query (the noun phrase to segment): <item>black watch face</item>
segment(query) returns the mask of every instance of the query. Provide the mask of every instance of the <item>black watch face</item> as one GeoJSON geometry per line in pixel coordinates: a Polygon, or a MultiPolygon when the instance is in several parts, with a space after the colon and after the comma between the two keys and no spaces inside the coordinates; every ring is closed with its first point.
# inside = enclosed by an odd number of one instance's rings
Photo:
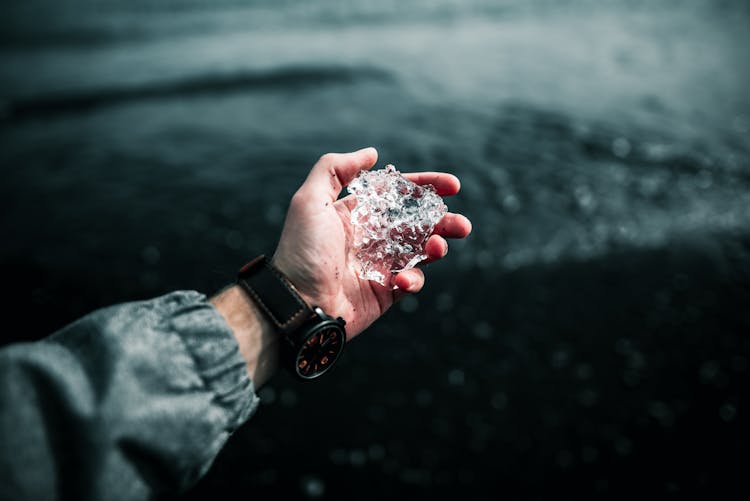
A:
{"type": "Polygon", "coordinates": [[[311,379],[321,375],[331,368],[341,353],[345,342],[345,332],[336,322],[328,322],[312,331],[303,343],[298,352],[296,360],[296,370],[299,376],[305,379],[311,379]]]}

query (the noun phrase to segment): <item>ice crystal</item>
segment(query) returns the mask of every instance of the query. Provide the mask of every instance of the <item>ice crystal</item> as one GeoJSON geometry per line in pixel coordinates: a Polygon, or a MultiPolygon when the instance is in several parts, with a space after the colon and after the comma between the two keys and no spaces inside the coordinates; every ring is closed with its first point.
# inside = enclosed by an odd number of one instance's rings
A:
{"type": "Polygon", "coordinates": [[[412,268],[427,257],[424,251],[424,244],[438,222],[447,211],[447,207],[432,185],[420,186],[402,176],[394,166],[389,164],[383,170],[363,171],[349,184],[348,191],[356,196],[357,204],[350,214],[353,227],[352,263],[360,278],[376,281],[382,285],[389,285],[391,274],[412,268]]]}

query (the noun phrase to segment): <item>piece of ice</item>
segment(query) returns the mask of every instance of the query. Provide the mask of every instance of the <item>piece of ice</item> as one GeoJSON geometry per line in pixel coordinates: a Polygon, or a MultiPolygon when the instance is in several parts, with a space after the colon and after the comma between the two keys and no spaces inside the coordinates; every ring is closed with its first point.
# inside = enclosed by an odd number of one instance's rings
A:
{"type": "Polygon", "coordinates": [[[447,207],[432,185],[420,186],[403,177],[393,165],[389,164],[383,170],[361,171],[346,189],[357,198],[357,204],[350,214],[353,230],[352,265],[360,278],[376,281],[382,285],[390,285],[391,274],[412,268],[427,257],[424,251],[424,244],[438,222],[447,211],[447,207]]]}

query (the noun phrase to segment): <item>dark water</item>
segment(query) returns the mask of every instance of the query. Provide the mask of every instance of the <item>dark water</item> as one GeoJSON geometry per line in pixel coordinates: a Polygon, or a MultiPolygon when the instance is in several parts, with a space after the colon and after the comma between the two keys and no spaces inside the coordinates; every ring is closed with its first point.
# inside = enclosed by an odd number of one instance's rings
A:
{"type": "Polygon", "coordinates": [[[743,489],[748,437],[750,346],[750,10],[741,1],[453,1],[377,2],[90,2],[69,0],[58,2],[10,2],[0,22],[0,205],[0,271],[13,298],[3,305],[3,316],[18,315],[29,327],[4,334],[3,342],[39,338],[96,306],[190,288],[210,293],[225,284],[248,258],[273,249],[288,199],[321,153],[377,146],[381,161],[405,170],[449,170],[462,178],[462,193],[447,204],[472,218],[475,230],[467,241],[453,243],[447,260],[427,267],[428,284],[420,295],[402,303],[351,345],[336,374],[314,385],[298,385],[282,374],[263,390],[264,403],[257,415],[234,436],[210,472],[185,498],[288,495],[336,499],[458,495],[471,499],[655,495],[668,497],[711,496],[743,489]]]}

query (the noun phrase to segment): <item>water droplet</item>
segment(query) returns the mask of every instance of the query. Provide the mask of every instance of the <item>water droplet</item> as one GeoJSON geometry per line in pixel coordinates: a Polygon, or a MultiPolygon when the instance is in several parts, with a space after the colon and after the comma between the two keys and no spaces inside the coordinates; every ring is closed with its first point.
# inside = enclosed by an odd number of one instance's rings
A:
{"type": "Polygon", "coordinates": [[[508,399],[507,395],[503,392],[497,392],[492,395],[490,402],[491,406],[495,409],[500,410],[507,408],[508,399]]]}
{"type": "Polygon", "coordinates": [[[569,353],[563,349],[559,349],[552,353],[551,362],[552,367],[559,369],[566,367],[568,365],[570,357],[569,353]]]}
{"type": "Polygon", "coordinates": [[[697,176],[697,184],[699,188],[704,189],[709,189],[713,184],[713,176],[711,171],[707,169],[702,169],[697,176]]]}
{"type": "Polygon", "coordinates": [[[737,115],[733,120],[733,125],[736,131],[740,133],[745,133],[750,132],[750,117],[743,115],[737,115]]]}
{"type": "Polygon", "coordinates": [[[415,400],[417,405],[421,407],[426,407],[430,405],[433,401],[433,397],[431,391],[425,389],[421,389],[416,393],[415,400]]]}
{"type": "Polygon", "coordinates": [[[620,436],[615,439],[614,446],[616,453],[623,456],[630,454],[632,450],[633,446],[631,440],[624,436],[620,436]]]}
{"type": "Polygon", "coordinates": [[[481,321],[474,325],[473,329],[473,333],[476,338],[483,340],[488,340],[492,338],[493,330],[489,323],[481,321]]]}
{"type": "Polygon", "coordinates": [[[275,225],[280,224],[283,220],[285,215],[282,207],[278,204],[272,203],[267,206],[265,210],[264,217],[266,221],[270,224],[275,225]]]}
{"type": "Polygon", "coordinates": [[[311,499],[319,499],[325,492],[325,484],[320,477],[313,475],[305,475],[300,481],[301,489],[304,495],[311,499]]]}
{"type": "Polygon", "coordinates": [[[699,376],[701,383],[705,384],[709,384],[715,381],[720,371],[720,365],[715,360],[709,360],[702,363],[699,372],[699,376]]]}
{"type": "Polygon", "coordinates": [[[593,463],[598,457],[598,450],[592,446],[587,445],[582,447],[581,454],[581,460],[585,463],[593,463]]]}
{"type": "Polygon", "coordinates": [[[582,211],[589,213],[595,210],[597,204],[592,192],[591,191],[588,186],[583,185],[579,185],[574,188],[574,196],[578,204],[582,211]]]}
{"type": "Polygon", "coordinates": [[[638,351],[634,350],[626,356],[625,365],[630,369],[636,370],[643,369],[646,364],[646,360],[644,355],[638,351]]]}
{"type": "Polygon", "coordinates": [[[429,472],[424,469],[410,468],[406,468],[401,471],[401,475],[400,475],[402,482],[415,485],[425,484],[429,482],[429,472]]]}
{"type": "Polygon", "coordinates": [[[274,388],[270,386],[266,385],[259,390],[258,395],[262,402],[266,404],[272,404],[276,399],[276,392],[274,388]]]}
{"type": "Polygon", "coordinates": [[[331,462],[337,465],[345,465],[348,461],[348,454],[346,450],[340,448],[332,450],[329,454],[329,458],[331,462]]]}
{"type": "Polygon", "coordinates": [[[673,481],[669,481],[665,483],[664,487],[666,492],[672,494],[679,492],[679,485],[673,481]]]}
{"type": "Polygon", "coordinates": [[[364,451],[360,449],[352,449],[349,453],[349,461],[352,465],[356,467],[360,467],[364,465],[367,461],[367,457],[364,451]]]}
{"type": "Polygon", "coordinates": [[[747,370],[748,366],[748,359],[743,356],[736,356],[732,358],[732,369],[737,372],[743,372],[747,370]]]}
{"type": "Polygon", "coordinates": [[[578,393],[578,400],[581,405],[585,407],[590,407],[594,405],[598,400],[598,396],[597,392],[592,389],[585,389],[578,393]]]}
{"type": "Polygon", "coordinates": [[[284,389],[281,393],[280,397],[280,401],[282,405],[289,407],[296,405],[298,400],[297,394],[293,390],[289,389],[284,389]]]}
{"type": "Polygon", "coordinates": [[[513,193],[509,193],[504,196],[502,200],[502,205],[507,211],[511,213],[515,213],[519,211],[521,207],[521,203],[517,196],[513,193]]]}
{"type": "Polygon", "coordinates": [[[453,296],[447,292],[441,292],[436,299],[435,304],[436,309],[440,312],[448,312],[453,308],[454,302],[453,296]]]}
{"type": "Polygon", "coordinates": [[[459,386],[464,384],[465,380],[465,376],[463,371],[459,369],[452,369],[448,374],[448,381],[451,385],[455,386],[459,386]]]}
{"type": "Polygon", "coordinates": [[[573,455],[570,451],[566,450],[560,450],[556,456],[556,461],[560,468],[565,469],[571,466],[573,459],[573,455]]]}
{"type": "Polygon", "coordinates": [[[475,473],[470,470],[463,469],[458,473],[459,480],[461,483],[469,485],[473,484],[475,480],[475,473]]]}
{"type": "Polygon", "coordinates": [[[226,199],[222,204],[220,209],[222,214],[227,218],[232,219],[240,215],[242,209],[239,203],[234,199],[226,199]]]}
{"type": "Polygon", "coordinates": [[[728,422],[732,421],[736,418],[737,411],[736,407],[730,403],[724,403],[719,409],[719,415],[723,421],[728,422]]]}
{"type": "Polygon", "coordinates": [[[674,424],[675,414],[673,410],[666,403],[659,401],[654,401],[649,406],[649,414],[658,421],[661,426],[668,428],[674,424]]]}
{"type": "Polygon", "coordinates": [[[399,306],[402,311],[406,313],[412,313],[418,310],[419,305],[418,300],[414,295],[409,295],[402,298],[399,302],[399,306]]]}
{"type": "Polygon", "coordinates": [[[641,377],[638,371],[634,370],[627,370],[623,372],[622,377],[623,382],[626,386],[630,388],[634,388],[640,383],[641,377]]]}
{"type": "Polygon", "coordinates": [[[627,139],[622,137],[617,137],[619,138],[614,139],[611,146],[612,152],[616,157],[621,158],[626,158],[630,153],[632,148],[630,143],[627,139]]]}
{"type": "Polygon", "coordinates": [[[270,485],[276,483],[278,479],[278,471],[272,468],[268,468],[263,470],[259,472],[257,477],[260,484],[265,485],[270,485]]]}
{"type": "Polygon", "coordinates": [[[160,282],[159,276],[156,272],[148,271],[144,271],[138,275],[140,284],[145,288],[149,289],[158,287],[160,282]]]}
{"type": "Polygon", "coordinates": [[[239,250],[244,242],[244,238],[241,232],[234,230],[228,230],[225,234],[224,239],[227,247],[233,250],[239,250]]]}
{"type": "Polygon", "coordinates": [[[619,338],[615,344],[615,350],[618,354],[623,355],[627,355],[633,351],[633,345],[631,340],[627,338],[619,338]]]}
{"type": "Polygon", "coordinates": [[[194,213],[190,221],[191,225],[196,232],[203,232],[208,229],[211,225],[209,217],[203,213],[194,213]]]}
{"type": "Polygon", "coordinates": [[[158,248],[154,245],[149,245],[144,247],[141,253],[141,256],[144,262],[150,265],[154,265],[158,263],[160,259],[160,252],[158,248]]]}
{"type": "Polygon", "coordinates": [[[672,152],[672,148],[666,144],[655,143],[646,145],[644,150],[647,158],[654,162],[661,162],[668,158],[668,157],[672,152]]]}
{"type": "Polygon", "coordinates": [[[370,460],[375,461],[380,461],[385,458],[386,450],[382,445],[378,444],[373,444],[368,447],[368,456],[370,460]]]}
{"type": "Polygon", "coordinates": [[[576,366],[576,376],[578,379],[585,380],[590,378],[593,374],[593,370],[590,365],[583,363],[576,366]]]}
{"type": "Polygon", "coordinates": [[[493,254],[491,251],[484,249],[476,252],[476,263],[479,268],[484,269],[489,269],[494,266],[495,260],[493,254]]]}
{"type": "Polygon", "coordinates": [[[595,487],[598,492],[606,492],[609,488],[609,482],[606,478],[597,479],[595,483],[595,487]]]}
{"type": "Polygon", "coordinates": [[[374,422],[380,422],[384,419],[387,414],[386,409],[381,405],[372,405],[367,408],[367,415],[370,420],[374,422]]]}

